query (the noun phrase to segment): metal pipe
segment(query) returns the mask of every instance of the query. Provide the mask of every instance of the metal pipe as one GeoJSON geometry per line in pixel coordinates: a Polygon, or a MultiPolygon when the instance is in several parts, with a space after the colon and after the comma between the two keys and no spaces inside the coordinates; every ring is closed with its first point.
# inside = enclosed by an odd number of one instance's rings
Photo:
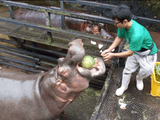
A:
{"type": "Polygon", "coordinates": [[[11,5],[9,5],[9,10],[11,18],[11,19],[15,19],[14,13],[11,5]]]}
{"type": "Polygon", "coordinates": [[[111,40],[105,39],[98,37],[97,37],[94,35],[90,35],[83,33],[79,33],[67,30],[68,31],[61,29],[57,28],[53,29],[55,28],[49,28],[45,26],[40,26],[35,24],[20,22],[22,21],[18,21],[6,18],[0,17],[0,21],[5,22],[11,23],[24,26],[29,27],[30,27],[43,30],[53,32],[57,31],[55,32],[61,32],[63,35],[63,33],[66,34],[76,35],[74,36],[84,38],[96,39],[100,41],[100,42],[109,43],[107,44],[111,43],[110,44],[114,42],[111,40]]]}
{"type": "MultiPolygon", "coordinates": [[[[36,63],[41,65],[41,64],[54,67],[56,66],[56,64],[48,63],[49,62],[40,61],[40,59],[38,58],[32,57],[27,55],[16,53],[18,52],[13,52],[6,50],[0,49],[0,52],[3,52],[8,54],[13,55],[24,58],[31,60],[35,62],[36,62],[36,63]]],[[[22,44],[23,46],[34,49],[35,50],[46,52],[51,53],[49,54],[54,54],[55,56],[55,54],[59,57],[64,57],[67,55],[60,52],[57,52],[49,50],[37,48],[38,47],[31,46],[24,44],[22,44]],[[59,55],[61,56],[58,56],[59,55]]],[[[15,45],[18,43],[16,42],[11,40],[7,40],[0,38],[0,41],[3,42],[15,45]]]]}
{"type": "Polygon", "coordinates": [[[38,64],[43,65],[54,67],[58,64],[54,64],[44,61],[39,61],[38,64]]]}
{"type": "Polygon", "coordinates": [[[13,62],[24,65],[29,66],[35,68],[35,64],[30,64],[32,63],[25,62],[11,58],[3,56],[0,55],[0,59],[11,62],[13,62]]]}
{"type": "Polygon", "coordinates": [[[100,82],[102,83],[91,80],[90,83],[93,84],[97,85],[98,86],[103,86],[104,82],[100,82]]]}
{"type": "Polygon", "coordinates": [[[32,67],[36,69],[41,69],[45,71],[48,71],[50,69],[42,67],[38,65],[32,64],[28,62],[24,61],[22,61],[11,58],[3,56],[0,55],[0,59],[10,62],[18,63],[19,64],[27,66],[32,67]]]}
{"type": "Polygon", "coordinates": [[[24,67],[12,64],[2,61],[0,61],[0,64],[6,65],[17,68],[27,71],[35,73],[40,73],[42,71],[36,70],[35,70],[24,67]]]}
{"type": "Polygon", "coordinates": [[[74,1],[68,0],[64,0],[64,2],[78,4],[85,5],[94,7],[98,7],[106,9],[110,9],[110,10],[117,7],[116,5],[107,4],[95,2],[83,1],[74,1]]]}
{"type": "MultiPolygon", "coordinates": [[[[46,15],[46,25],[47,27],[51,27],[51,13],[46,11],[45,13],[46,15]]],[[[48,43],[49,43],[53,42],[52,35],[52,33],[48,31],[47,30],[48,43]]]]}
{"type": "Polygon", "coordinates": [[[0,48],[0,52],[2,52],[16,56],[20,57],[31,60],[40,65],[44,65],[54,67],[57,65],[55,64],[53,64],[45,61],[41,61],[37,58],[33,58],[33,57],[22,54],[17,53],[5,50],[1,49],[0,48]]]}
{"type": "MultiPolygon", "coordinates": [[[[64,29],[65,29],[65,16],[63,15],[61,15],[61,28],[64,29]]],[[[60,3],[61,10],[64,11],[64,2],[65,1],[61,0],[60,3]]]]}
{"type": "Polygon", "coordinates": [[[39,59],[43,59],[53,62],[57,63],[57,58],[50,57],[43,55],[38,54],[29,52],[24,50],[21,50],[9,47],[1,45],[0,46],[1,48],[10,50],[16,52],[24,54],[30,55],[34,57],[38,57],[39,59]]]}
{"type": "MultiPolygon", "coordinates": [[[[89,13],[88,15],[76,13],[65,11],[60,11],[62,10],[56,7],[53,7],[49,8],[40,6],[30,5],[26,3],[15,2],[11,1],[0,1],[0,3],[6,4],[12,6],[23,8],[25,8],[33,10],[37,10],[37,11],[41,10],[45,10],[50,11],[56,14],[64,15],[72,17],[76,17],[77,18],[89,20],[97,22],[109,23],[113,24],[113,21],[109,18],[103,17],[106,18],[106,20],[102,19],[104,18],[99,16],[91,17],[90,17],[89,13]]],[[[94,2],[82,1],[71,1],[65,0],[65,2],[67,2],[79,4],[91,5],[95,7],[97,7],[97,6],[102,8],[111,9],[116,7],[118,6],[106,4],[94,2]]],[[[155,23],[160,24],[160,20],[147,18],[138,16],[134,16],[141,20],[145,20],[147,22],[155,23]]]]}
{"type": "Polygon", "coordinates": [[[94,17],[88,14],[84,14],[84,13],[82,14],[73,12],[63,11],[61,9],[53,7],[49,8],[45,7],[32,5],[25,3],[16,2],[10,1],[3,1],[3,4],[6,4],[12,6],[23,8],[32,9],[30,10],[35,10],[39,11],[44,12],[44,10],[50,12],[54,14],[61,15],[69,16],[70,17],[74,17],[76,18],[90,20],[96,22],[101,22],[103,21],[105,24],[108,20],[109,23],[113,23],[112,19],[103,17],[103,19],[101,20],[100,21],[101,17],[99,16],[94,16],[94,17]],[[103,20],[104,19],[106,20],[103,20]]]}
{"type": "Polygon", "coordinates": [[[89,87],[98,88],[96,89],[101,89],[102,87],[95,85],[94,85],[90,83],[89,86],[89,87]]]}
{"type": "Polygon", "coordinates": [[[16,42],[11,40],[7,40],[0,38],[1,43],[2,42],[5,42],[10,44],[17,45],[17,43],[16,42]]]}
{"type": "Polygon", "coordinates": [[[58,57],[65,57],[66,55],[66,54],[59,52],[49,50],[36,47],[30,45],[24,44],[22,44],[23,46],[31,49],[39,51],[48,53],[55,56],[56,55],[58,57]]]}
{"type": "Polygon", "coordinates": [[[20,57],[31,60],[37,63],[39,63],[40,60],[37,58],[33,58],[33,57],[22,54],[21,54],[14,52],[9,51],[1,49],[0,48],[0,52],[2,52],[12,55],[20,57]]]}
{"type": "Polygon", "coordinates": [[[49,71],[51,69],[47,68],[37,65],[35,65],[35,69],[41,69],[39,70],[49,71]]]}

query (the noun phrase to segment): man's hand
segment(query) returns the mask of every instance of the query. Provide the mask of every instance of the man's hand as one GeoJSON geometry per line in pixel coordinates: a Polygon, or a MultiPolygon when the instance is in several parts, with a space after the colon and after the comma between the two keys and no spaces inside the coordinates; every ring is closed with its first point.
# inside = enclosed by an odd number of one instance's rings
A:
{"type": "Polygon", "coordinates": [[[101,54],[101,56],[102,56],[104,61],[106,61],[112,58],[112,56],[110,54],[111,51],[108,49],[104,50],[101,54]]]}
{"type": "Polygon", "coordinates": [[[104,50],[101,54],[102,57],[106,55],[106,54],[112,52],[108,49],[104,50]]]}
{"type": "Polygon", "coordinates": [[[115,56],[113,54],[115,53],[107,53],[103,56],[103,60],[106,61],[107,61],[113,58],[115,56]]]}
{"type": "Polygon", "coordinates": [[[135,51],[128,50],[123,52],[117,53],[110,53],[106,51],[105,53],[105,50],[103,54],[100,55],[102,56],[104,61],[106,61],[112,59],[114,57],[127,57],[131,56],[134,52],[135,51]]]}

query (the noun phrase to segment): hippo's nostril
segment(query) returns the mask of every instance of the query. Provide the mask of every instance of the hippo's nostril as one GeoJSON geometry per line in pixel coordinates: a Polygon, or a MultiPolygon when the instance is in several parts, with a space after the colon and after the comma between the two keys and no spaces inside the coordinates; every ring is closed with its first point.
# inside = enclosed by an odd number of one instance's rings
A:
{"type": "Polygon", "coordinates": [[[62,67],[59,67],[58,70],[59,75],[60,73],[64,73],[62,72],[64,71],[62,67]]]}

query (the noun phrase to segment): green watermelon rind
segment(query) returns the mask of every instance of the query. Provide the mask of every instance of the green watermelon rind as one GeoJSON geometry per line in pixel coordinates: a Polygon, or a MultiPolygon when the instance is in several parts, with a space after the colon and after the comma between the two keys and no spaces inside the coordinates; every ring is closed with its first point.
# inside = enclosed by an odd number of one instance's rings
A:
{"type": "Polygon", "coordinates": [[[88,55],[86,55],[83,59],[81,63],[82,67],[88,69],[90,69],[94,66],[95,62],[94,58],[92,56],[88,55]]]}

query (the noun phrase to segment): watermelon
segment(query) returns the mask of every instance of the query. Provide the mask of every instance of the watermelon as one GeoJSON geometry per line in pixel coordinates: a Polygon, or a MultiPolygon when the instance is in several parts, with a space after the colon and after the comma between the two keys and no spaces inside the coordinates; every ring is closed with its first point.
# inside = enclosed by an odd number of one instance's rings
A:
{"type": "Polygon", "coordinates": [[[85,68],[90,69],[94,66],[95,62],[94,58],[92,56],[86,55],[83,59],[81,63],[82,67],[85,68]]]}

